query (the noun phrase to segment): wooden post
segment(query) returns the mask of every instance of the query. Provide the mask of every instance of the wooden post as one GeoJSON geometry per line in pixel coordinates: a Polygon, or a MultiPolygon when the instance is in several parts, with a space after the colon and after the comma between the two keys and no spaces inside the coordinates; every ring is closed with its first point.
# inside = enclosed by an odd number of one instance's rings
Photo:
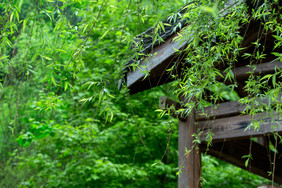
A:
{"type": "Polygon", "coordinates": [[[197,129],[196,130],[195,119],[195,112],[193,109],[193,112],[188,117],[186,120],[179,120],[178,146],[178,165],[181,170],[182,173],[179,174],[178,181],[178,188],[200,188],[201,186],[200,178],[201,170],[201,155],[197,145],[196,144],[193,148],[193,142],[194,138],[192,136],[193,133],[196,133],[197,129]],[[186,151],[191,150],[187,155],[186,151]]]}
{"type": "MultiPolygon", "coordinates": [[[[171,115],[178,118],[179,120],[178,146],[178,165],[181,172],[178,179],[178,188],[200,188],[201,186],[200,182],[201,166],[201,157],[200,150],[197,144],[193,143],[194,139],[192,135],[197,132],[197,128],[195,122],[196,122],[195,115],[195,111],[194,109],[188,117],[183,117],[180,115],[176,115],[174,110],[171,115]],[[190,153],[186,151],[191,150],[190,153]]],[[[164,110],[174,106],[175,110],[181,109],[181,104],[170,99],[166,97],[161,97],[159,100],[159,107],[164,110]]],[[[180,97],[180,100],[185,101],[184,97],[180,97]]]]}

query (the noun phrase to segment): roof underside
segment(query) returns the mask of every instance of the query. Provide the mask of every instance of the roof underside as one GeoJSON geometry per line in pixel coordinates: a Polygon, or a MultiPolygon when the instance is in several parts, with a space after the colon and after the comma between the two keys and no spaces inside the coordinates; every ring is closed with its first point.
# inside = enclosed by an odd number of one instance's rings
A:
{"type": "MultiPolygon", "coordinates": [[[[157,41],[153,42],[154,38],[151,36],[154,36],[155,28],[151,28],[145,32],[137,36],[136,39],[135,51],[142,54],[146,54],[146,56],[140,57],[134,57],[128,61],[125,65],[124,71],[126,84],[132,94],[173,81],[173,79],[166,70],[177,63],[177,68],[173,74],[181,72],[182,67],[188,64],[183,62],[185,55],[186,54],[176,53],[176,51],[185,48],[189,40],[175,40],[178,36],[178,32],[184,27],[188,25],[188,19],[182,19],[182,15],[188,11],[192,10],[194,7],[192,3],[184,7],[176,14],[167,18],[164,22],[165,31],[161,29],[158,33],[165,42],[157,41]],[[134,69],[134,64],[138,64],[138,68],[134,69]],[[140,51],[136,48],[140,46],[140,51]],[[151,72],[148,77],[147,72],[151,72]]],[[[245,33],[243,44],[243,46],[246,46],[257,39],[258,34],[261,23],[254,21],[251,22],[252,27],[242,26],[241,30],[245,33]]],[[[222,17],[229,13],[225,10],[229,7],[237,6],[239,2],[238,0],[230,0],[226,5],[226,9],[220,13],[222,17]]],[[[268,36],[266,46],[272,49],[273,43],[273,37],[268,36]]],[[[269,62],[273,60],[273,56],[268,56],[265,62],[269,62]]],[[[246,66],[248,63],[240,63],[240,66],[246,66]]],[[[281,67],[281,62],[277,64],[281,67]]],[[[240,0],[240,2],[244,2],[244,0],[240,0]]],[[[188,38],[192,37],[192,33],[188,38]]],[[[243,58],[240,62],[244,62],[243,58]]]]}

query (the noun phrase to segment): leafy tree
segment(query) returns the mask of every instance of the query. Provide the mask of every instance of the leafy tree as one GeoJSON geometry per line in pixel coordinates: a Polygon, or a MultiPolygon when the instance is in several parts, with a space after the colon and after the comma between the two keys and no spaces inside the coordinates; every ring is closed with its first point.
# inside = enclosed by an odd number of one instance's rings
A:
{"type": "MultiPolygon", "coordinates": [[[[177,122],[167,115],[161,119],[155,111],[158,107],[158,98],[164,95],[173,96],[174,83],[130,96],[126,88],[118,91],[117,86],[123,67],[132,52],[130,48],[135,36],[152,26],[159,24],[162,19],[179,9],[186,2],[180,1],[125,1],[43,0],[32,1],[28,0],[0,1],[0,68],[0,115],[0,187],[175,187],[177,179],[177,122]]],[[[203,156],[203,187],[246,185],[254,187],[263,180],[239,169],[235,170],[241,176],[235,177],[230,174],[232,167],[207,156],[203,156]],[[256,181],[250,183],[249,179],[254,177],[256,181]],[[219,170],[223,176],[218,176],[219,170]]],[[[192,79],[199,88],[207,86],[212,92],[220,88],[209,73],[205,83],[199,83],[196,76],[192,79]]],[[[227,37],[238,29],[239,17],[243,7],[239,7],[231,21],[223,20],[226,25],[231,24],[235,26],[221,37],[227,37]]],[[[203,74],[211,66],[206,63],[203,69],[196,65],[194,70],[203,74]]],[[[193,62],[206,57],[207,62],[215,61],[205,56],[192,58],[193,62]]],[[[199,36],[204,33],[210,34],[210,30],[201,30],[199,25],[199,36]]],[[[233,99],[237,97],[235,93],[222,96],[233,99]]],[[[210,14],[211,12],[199,10],[200,14],[210,14]]],[[[282,42],[278,33],[277,46],[282,42]]],[[[223,34],[220,27],[216,32],[223,34]]],[[[191,44],[196,46],[199,41],[195,41],[191,44]]],[[[196,12],[189,19],[196,18],[196,12]]],[[[218,49],[226,49],[223,44],[218,49]]],[[[254,80],[250,80],[249,85],[253,85],[254,80]]],[[[275,91],[282,87],[277,85],[275,91]]],[[[241,40],[238,36],[234,41],[241,40]]],[[[271,76],[266,79],[275,79],[271,76]]],[[[203,18],[202,23],[207,24],[203,18]]]]}

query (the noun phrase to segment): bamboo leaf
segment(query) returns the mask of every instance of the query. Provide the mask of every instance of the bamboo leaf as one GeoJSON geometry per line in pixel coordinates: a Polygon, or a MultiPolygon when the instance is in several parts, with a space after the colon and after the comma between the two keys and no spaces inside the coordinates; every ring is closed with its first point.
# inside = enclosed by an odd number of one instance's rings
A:
{"type": "Polygon", "coordinates": [[[52,59],[46,56],[41,56],[45,59],[48,60],[52,60],[52,59]]]}
{"type": "Polygon", "coordinates": [[[14,12],[12,12],[12,14],[10,16],[10,23],[12,21],[14,14],[14,12]]]}
{"type": "Polygon", "coordinates": [[[27,21],[27,19],[24,19],[23,24],[23,30],[24,32],[26,27],[27,21]]]}
{"type": "Polygon", "coordinates": [[[53,76],[51,76],[51,80],[55,87],[56,85],[57,87],[57,84],[53,76]]]}
{"type": "Polygon", "coordinates": [[[101,39],[102,39],[108,34],[110,30],[108,30],[105,32],[104,33],[100,38],[101,39]]]}

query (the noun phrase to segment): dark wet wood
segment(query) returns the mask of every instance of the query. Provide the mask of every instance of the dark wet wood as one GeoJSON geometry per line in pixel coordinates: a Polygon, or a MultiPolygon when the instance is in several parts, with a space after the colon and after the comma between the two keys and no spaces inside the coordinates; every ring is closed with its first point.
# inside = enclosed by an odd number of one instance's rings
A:
{"type": "MultiPolygon", "coordinates": [[[[188,116],[186,120],[179,120],[178,135],[178,165],[181,172],[179,175],[178,180],[178,188],[200,188],[201,186],[200,180],[201,174],[201,154],[199,148],[197,144],[193,142],[194,138],[192,135],[197,132],[197,127],[195,121],[195,112],[193,109],[189,116],[188,116]]],[[[180,97],[180,101],[183,102],[187,102],[187,101],[184,97],[180,97]]]]}
{"type": "MultiPolygon", "coordinates": [[[[267,174],[273,170],[273,164],[272,164],[274,157],[274,153],[268,150],[270,149],[261,145],[252,141],[251,142],[249,138],[245,140],[229,141],[218,143],[214,143],[207,151],[207,146],[204,144],[201,145],[201,151],[213,156],[217,158],[232,164],[256,174],[266,178],[270,179],[273,178],[267,174]],[[250,160],[247,168],[245,165],[246,158],[241,158],[244,156],[249,154],[253,155],[252,156],[252,160],[250,160]]],[[[276,157],[275,170],[275,176],[274,180],[278,183],[282,184],[282,160],[278,160],[278,153],[276,157]]],[[[277,151],[281,153],[282,151],[277,151]]]]}
{"type": "Polygon", "coordinates": [[[194,115],[189,115],[187,119],[188,120],[183,121],[179,120],[179,124],[178,145],[178,165],[181,170],[181,172],[178,179],[178,188],[197,188],[201,187],[200,181],[201,167],[201,156],[199,148],[198,150],[198,146],[193,143],[194,138],[191,136],[196,132],[196,128],[194,115]]]}
{"type": "MultiPolygon", "coordinates": [[[[217,105],[213,105],[209,107],[205,107],[201,112],[200,110],[196,112],[196,117],[195,117],[197,121],[204,121],[207,119],[215,119],[234,116],[241,115],[247,106],[242,104],[237,101],[231,101],[233,102],[229,102],[221,103],[217,105]]],[[[180,103],[169,98],[164,96],[163,96],[159,98],[159,108],[163,110],[167,110],[170,109],[170,115],[177,118],[182,118],[176,114],[175,111],[179,110],[181,108],[181,104],[180,103]]],[[[257,99],[256,101],[258,104],[273,105],[275,104],[269,104],[269,99],[265,98],[261,99],[257,99]]],[[[282,102],[282,94],[280,94],[279,96],[278,94],[277,102],[282,102]]],[[[256,106],[254,103],[253,108],[256,106]]],[[[182,120],[184,120],[183,117],[182,120]]]]}
{"type": "Polygon", "coordinates": [[[212,119],[224,117],[238,115],[242,113],[242,112],[246,107],[246,105],[242,105],[242,104],[236,101],[232,101],[234,102],[229,102],[221,103],[218,105],[212,105],[214,106],[204,108],[203,111],[198,111],[197,114],[197,120],[212,119]]]}
{"type": "Polygon", "coordinates": [[[128,72],[127,75],[127,87],[129,88],[135,83],[140,80],[141,80],[145,77],[147,72],[149,73],[150,72],[157,68],[163,63],[169,59],[174,55],[176,54],[177,50],[181,50],[187,43],[187,41],[176,40],[178,36],[177,32],[169,38],[161,45],[155,48],[150,54],[151,57],[148,57],[142,60],[139,66],[139,68],[132,72],[128,72]]]}
{"type": "Polygon", "coordinates": [[[197,127],[203,132],[201,135],[201,140],[205,141],[207,134],[208,136],[209,131],[213,133],[212,140],[228,139],[244,137],[259,136],[269,133],[276,132],[282,132],[282,117],[279,119],[273,119],[278,117],[277,115],[271,116],[268,114],[259,114],[253,118],[256,120],[261,120],[261,122],[258,129],[255,130],[253,126],[251,125],[252,121],[252,117],[248,115],[238,116],[229,117],[212,120],[203,121],[199,122],[197,127]]]}
{"type": "Polygon", "coordinates": [[[271,73],[274,73],[277,67],[278,68],[282,68],[282,62],[280,61],[275,61],[273,62],[257,64],[255,65],[242,67],[236,68],[233,69],[233,73],[237,80],[239,79],[242,80],[246,79],[251,73],[255,75],[271,73]]]}

